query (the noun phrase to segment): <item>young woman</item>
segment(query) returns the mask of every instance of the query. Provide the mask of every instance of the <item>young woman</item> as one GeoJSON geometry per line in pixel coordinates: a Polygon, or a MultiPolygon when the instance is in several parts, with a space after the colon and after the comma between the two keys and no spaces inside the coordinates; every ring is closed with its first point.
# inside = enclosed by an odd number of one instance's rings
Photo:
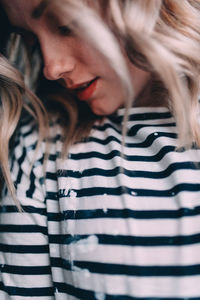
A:
{"type": "MultiPolygon", "coordinates": [[[[24,211],[17,210],[10,192],[11,182],[4,189],[1,204],[1,235],[0,239],[1,261],[1,299],[198,299],[200,295],[200,192],[199,148],[200,143],[198,102],[200,70],[200,12],[199,1],[160,0],[114,0],[80,1],[68,0],[51,1],[31,0],[0,0],[2,6],[8,17],[12,30],[20,33],[30,55],[33,69],[29,72],[31,84],[37,78],[37,93],[43,101],[51,119],[47,142],[38,143],[37,123],[29,117],[15,131],[15,142],[10,161],[11,176],[16,190],[16,200],[24,211]],[[43,60],[38,72],[34,72],[40,55],[43,60]],[[43,69],[44,79],[39,70],[43,69]]],[[[45,119],[39,114],[39,124],[45,119]]]]}

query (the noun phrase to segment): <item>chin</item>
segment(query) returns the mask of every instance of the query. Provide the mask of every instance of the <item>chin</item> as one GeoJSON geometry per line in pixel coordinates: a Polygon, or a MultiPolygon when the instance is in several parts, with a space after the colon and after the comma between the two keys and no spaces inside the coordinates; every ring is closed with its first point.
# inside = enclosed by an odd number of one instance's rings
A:
{"type": "Polygon", "coordinates": [[[112,114],[119,108],[117,107],[110,107],[104,102],[103,104],[103,100],[100,104],[94,101],[92,102],[94,103],[91,103],[90,107],[94,114],[98,115],[99,116],[107,116],[112,114]]]}
{"type": "Polygon", "coordinates": [[[110,110],[106,108],[100,107],[91,107],[91,109],[93,112],[95,114],[99,116],[107,116],[112,114],[117,110],[110,110]]]}

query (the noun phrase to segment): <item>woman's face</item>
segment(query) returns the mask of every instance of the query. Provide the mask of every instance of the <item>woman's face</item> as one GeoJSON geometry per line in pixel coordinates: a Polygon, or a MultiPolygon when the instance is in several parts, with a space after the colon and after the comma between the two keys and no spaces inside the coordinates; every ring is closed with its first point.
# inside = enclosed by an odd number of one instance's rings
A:
{"type": "MultiPolygon", "coordinates": [[[[12,25],[18,28],[26,31],[34,34],[39,43],[43,57],[44,63],[44,76],[49,80],[56,80],[76,94],[81,101],[86,101],[94,113],[98,115],[108,115],[113,113],[119,108],[124,106],[125,102],[124,95],[119,78],[102,55],[91,46],[80,38],[69,31],[66,26],[59,21],[54,15],[54,11],[50,8],[41,14],[41,10],[36,8],[42,8],[43,1],[39,0],[14,0],[10,1],[4,0],[0,0],[4,7],[12,25]]],[[[127,64],[131,75],[131,79],[134,87],[136,96],[141,92],[149,77],[149,74],[137,68],[126,58],[127,64]]]]}

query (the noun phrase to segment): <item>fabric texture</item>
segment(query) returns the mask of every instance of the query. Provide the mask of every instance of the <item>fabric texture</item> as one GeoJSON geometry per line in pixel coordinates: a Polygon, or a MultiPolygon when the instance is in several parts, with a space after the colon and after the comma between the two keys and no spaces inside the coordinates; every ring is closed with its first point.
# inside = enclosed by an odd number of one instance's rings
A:
{"type": "Polygon", "coordinates": [[[131,108],[124,148],[122,148],[122,126],[124,110],[120,109],[116,115],[105,119],[103,123],[94,125],[89,137],[72,147],[68,156],[64,161],[60,159],[62,144],[61,132],[58,124],[51,125],[54,136],[50,148],[50,153],[45,172],[43,167],[44,145],[40,148],[31,172],[30,169],[38,136],[33,123],[24,123],[16,139],[15,150],[11,158],[12,170],[12,177],[17,189],[17,196],[23,208],[23,213],[18,212],[9,193],[5,188],[0,211],[0,262],[1,266],[0,289],[0,299],[20,300],[24,299],[57,300],[92,299],[97,300],[162,299],[200,299],[200,150],[193,149],[189,150],[177,149],[176,124],[167,108],[131,108]]]}

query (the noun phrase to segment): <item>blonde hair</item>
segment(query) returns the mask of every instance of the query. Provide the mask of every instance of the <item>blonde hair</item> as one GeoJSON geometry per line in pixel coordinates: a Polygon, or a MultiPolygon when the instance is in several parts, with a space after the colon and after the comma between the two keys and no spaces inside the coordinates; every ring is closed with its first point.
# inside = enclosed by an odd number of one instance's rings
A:
{"type": "Polygon", "coordinates": [[[37,147],[39,147],[41,141],[45,139],[46,135],[46,130],[48,126],[48,118],[45,110],[42,104],[38,98],[25,86],[23,78],[19,71],[18,71],[9,63],[5,57],[0,56],[0,94],[1,98],[0,121],[0,155],[1,171],[4,179],[19,209],[20,208],[19,204],[16,198],[15,192],[15,188],[11,178],[9,161],[8,161],[10,141],[14,134],[21,117],[23,108],[29,113],[36,119],[38,120],[39,127],[38,128],[39,134],[39,138],[37,147]]]}
{"type": "MultiPolygon", "coordinates": [[[[77,22],[71,22],[72,30],[86,40],[104,55],[121,80],[124,91],[127,107],[134,105],[134,88],[131,84],[125,60],[119,44],[125,49],[130,60],[137,66],[152,73],[152,77],[148,91],[149,104],[153,101],[167,105],[175,117],[178,130],[179,146],[185,146],[190,147],[194,142],[200,147],[199,108],[198,100],[200,83],[200,6],[198,0],[114,0],[80,1],[66,0],[52,1],[46,0],[47,9],[53,5],[63,22],[73,17],[77,22]],[[89,7],[92,2],[93,9],[89,7]]],[[[74,141],[90,130],[92,123],[88,126],[82,124],[83,120],[79,123],[79,108],[71,101],[65,100],[72,97],[65,91],[49,95],[55,102],[59,101],[66,109],[70,118],[69,126],[71,130],[64,130],[65,140],[64,149],[68,148],[74,141]]],[[[95,116],[88,112],[87,120],[94,120],[95,116]]],[[[126,110],[125,122],[129,116],[126,110]]],[[[43,93],[43,98],[49,97],[43,93]]]]}
{"type": "MultiPolygon", "coordinates": [[[[179,145],[190,147],[194,142],[200,147],[199,108],[198,102],[200,77],[200,7],[199,0],[97,0],[92,2],[94,10],[88,4],[92,1],[56,0],[46,0],[47,10],[52,5],[56,6],[56,10],[65,21],[71,16],[77,21],[71,23],[72,29],[104,55],[121,80],[127,102],[127,108],[134,104],[134,88],[131,84],[125,60],[119,44],[125,49],[131,62],[137,66],[152,73],[152,78],[148,88],[149,94],[149,103],[155,98],[169,107],[177,122],[179,145]]],[[[63,153],[65,153],[71,144],[88,134],[96,117],[87,107],[79,103],[77,104],[67,90],[60,87],[39,77],[38,95],[44,100],[45,107],[50,114],[53,106],[53,113],[59,102],[61,108],[58,113],[63,121],[63,153]],[[68,119],[63,114],[63,107],[68,115],[68,119]],[[47,90],[45,84],[49,85],[47,90]]],[[[15,89],[12,94],[8,96],[4,91],[6,112],[9,117],[0,137],[0,145],[5,137],[6,128],[10,127],[10,134],[6,140],[7,150],[9,140],[16,128],[19,118],[19,112],[22,106],[22,102],[10,101],[15,97],[20,98],[15,89]],[[18,113],[14,114],[15,109],[18,113]]],[[[37,112],[36,117],[41,128],[48,125],[43,122],[45,115],[39,100],[31,95],[32,103],[37,112]]],[[[8,178],[8,166],[6,158],[8,151],[3,154],[4,149],[0,148],[1,161],[5,161],[4,170],[9,185],[11,184],[8,178]]],[[[125,114],[125,125],[128,118],[128,108],[125,114]]],[[[18,92],[21,88],[21,81],[17,86],[18,92]]]]}
{"type": "Polygon", "coordinates": [[[192,0],[122,0],[103,0],[95,1],[96,9],[102,13],[104,20],[108,26],[95,14],[93,10],[86,6],[81,2],[69,0],[60,0],[60,2],[56,2],[56,6],[62,6],[62,12],[64,17],[72,15],[76,21],[76,25],[73,29],[76,33],[85,38],[99,50],[108,60],[115,71],[122,81],[122,85],[127,92],[127,106],[134,105],[134,99],[130,85],[131,85],[123,56],[119,48],[119,40],[125,49],[130,60],[136,65],[152,73],[151,88],[149,98],[150,103],[155,96],[163,98],[163,103],[169,107],[176,119],[180,147],[185,146],[190,147],[194,142],[200,147],[199,108],[198,100],[200,83],[200,6],[198,1],[192,0]]]}

